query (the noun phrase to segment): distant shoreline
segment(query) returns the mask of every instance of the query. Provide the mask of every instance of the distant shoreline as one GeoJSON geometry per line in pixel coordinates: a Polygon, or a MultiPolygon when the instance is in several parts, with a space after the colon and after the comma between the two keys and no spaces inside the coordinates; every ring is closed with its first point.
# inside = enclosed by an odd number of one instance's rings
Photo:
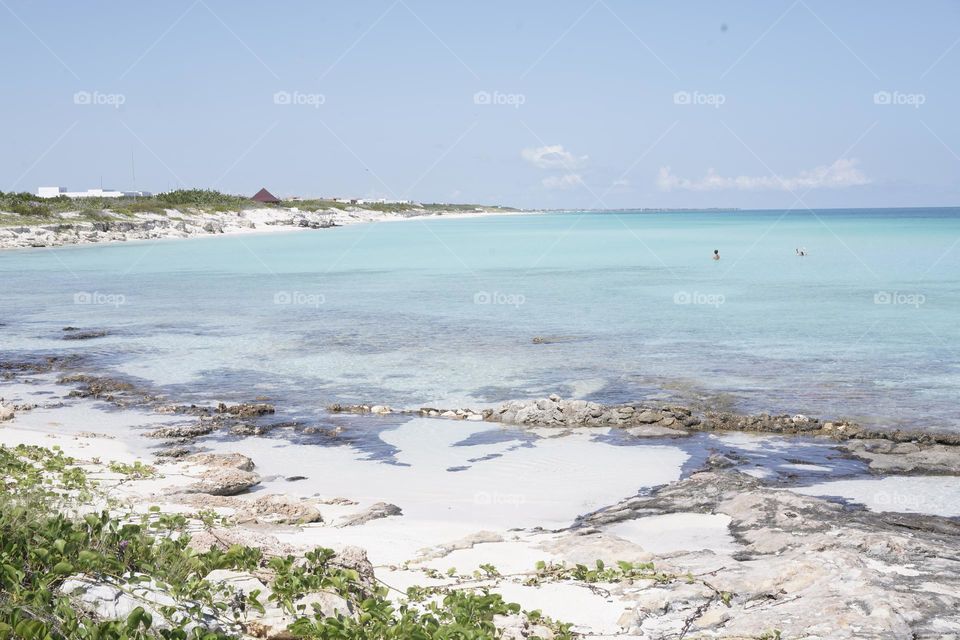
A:
{"type": "Polygon", "coordinates": [[[380,211],[355,207],[306,211],[295,208],[263,208],[215,212],[187,212],[172,208],[164,213],[117,214],[106,210],[95,219],[89,219],[78,212],[65,212],[48,221],[0,226],[0,250],[29,249],[140,241],[172,240],[229,235],[315,230],[366,223],[399,221],[428,218],[469,218],[485,216],[534,214],[539,212],[489,207],[478,207],[472,210],[460,208],[423,210],[380,211]]]}

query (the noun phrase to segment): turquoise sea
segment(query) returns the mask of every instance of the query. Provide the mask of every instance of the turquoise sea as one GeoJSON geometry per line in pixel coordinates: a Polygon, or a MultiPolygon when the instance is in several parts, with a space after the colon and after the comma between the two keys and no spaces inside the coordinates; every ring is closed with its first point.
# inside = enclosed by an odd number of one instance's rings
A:
{"type": "Polygon", "coordinates": [[[86,367],[134,377],[182,399],[244,399],[265,395],[297,415],[319,416],[330,402],[365,402],[407,406],[471,406],[551,393],[603,401],[666,400],[716,407],[851,418],[885,427],[960,429],[960,208],[801,211],[577,212],[455,219],[429,218],[310,231],[1,252],[0,358],[11,359],[40,354],[83,354],[86,367]],[[63,340],[65,326],[108,330],[107,337],[81,341],[63,340]]]}

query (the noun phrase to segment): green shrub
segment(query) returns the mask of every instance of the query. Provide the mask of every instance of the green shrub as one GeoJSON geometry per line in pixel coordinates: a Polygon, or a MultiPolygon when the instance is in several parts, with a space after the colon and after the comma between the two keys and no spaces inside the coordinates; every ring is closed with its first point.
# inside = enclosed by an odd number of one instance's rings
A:
{"type": "MultiPolygon", "coordinates": [[[[339,640],[497,640],[500,632],[494,627],[493,616],[520,612],[521,607],[484,588],[411,587],[406,598],[393,603],[386,588],[362,583],[356,570],[335,566],[333,550],[319,548],[303,555],[265,558],[260,549],[236,545],[225,551],[215,547],[201,554],[188,547],[187,520],[182,514],[163,514],[153,506],[145,516],[130,513],[122,519],[107,512],[68,515],[89,503],[98,490],[75,461],[58,451],[28,446],[0,447],[0,640],[223,640],[238,636],[241,611],[264,611],[256,591],[244,598],[203,578],[215,569],[269,572],[273,602],[297,618],[289,629],[295,637],[339,640]],[[172,628],[159,629],[150,613],[138,607],[124,620],[96,620],[75,607],[70,598],[57,591],[68,576],[83,574],[103,582],[129,583],[137,576],[150,581],[184,605],[179,609],[190,617],[172,628]],[[296,604],[301,595],[326,589],[350,600],[358,614],[357,617],[327,617],[296,604]],[[189,634],[186,629],[191,619],[199,621],[204,612],[216,611],[225,628],[237,628],[237,636],[228,636],[195,627],[189,634]]],[[[110,463],[112,470],[130,477],[148,477],[152,468],[141,464],[110,463]]],[[[537,612],[527,614],[532,622],[552,625],[559,639],[570,638],[569,625],[552,624],[537,612]]],[[[173,609],[157,607],[168,620],[173,609]]]]}

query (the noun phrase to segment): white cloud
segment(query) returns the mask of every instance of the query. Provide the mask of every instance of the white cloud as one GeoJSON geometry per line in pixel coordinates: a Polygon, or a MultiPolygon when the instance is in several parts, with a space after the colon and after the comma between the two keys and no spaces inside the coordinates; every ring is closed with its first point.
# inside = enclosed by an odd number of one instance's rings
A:
{"type": "Polygon", "coordinates": [[[568,171],[583,165],[587,160],[589,156],[576,157],[561,145],[548,145],[543,147],[523,149],[521,152],[522,157],[528,162],[537,167],[543,169],[564,169],[568,171]]]}
{"type": "Polygon", "coordinates": [[[583,181],[581,175],[577,174],[567,174],[562,176],[552,176],[542,179],[542,185],[548,189],[568,189],[577,186],[582,185],[583,181]]]}
{"type": "Polygon", "coordinates": [[[663,167],[659,170],[657,181],[659,188],[665,191],[676,190],[699,191],[726,190],[771,190],[794,191],[799,189],[840,188],[869,184],[871,180],[857,168],[858,159],[839,159],[831,165],[822,165],[810,170],[805,170],[793,177],[771,176],[747,176],[725,177],[720,175],[712,168],[708,169],[706,176],[697,180],[679,177],[673,174],[669,166],[663,167]]]}

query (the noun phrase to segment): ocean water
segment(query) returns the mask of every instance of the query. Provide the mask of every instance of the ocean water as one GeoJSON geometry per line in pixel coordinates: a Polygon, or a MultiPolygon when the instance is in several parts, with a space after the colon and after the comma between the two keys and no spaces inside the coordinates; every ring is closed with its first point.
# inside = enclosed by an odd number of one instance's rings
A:
{"type": "Polygon", "coordinates": [[[693,403],[702,406],[851,418],[886,428],[960,429],[957,393],[960,388],[960,209],[562,213],[458,219],[431,218],[312,231],[0,252],[0,356],[7,359],[36,354],[84,354],[91,368],[134,377],[181,399],[245,399],[264,395],[295,415],[320,416],[330,402],[367,402],[406,406],[473,406],[551,393],[610,402],[644,399],[693,403]],[[84,341],[64,340],[66,326],[110,331],[107,337],[84,341]]]}

